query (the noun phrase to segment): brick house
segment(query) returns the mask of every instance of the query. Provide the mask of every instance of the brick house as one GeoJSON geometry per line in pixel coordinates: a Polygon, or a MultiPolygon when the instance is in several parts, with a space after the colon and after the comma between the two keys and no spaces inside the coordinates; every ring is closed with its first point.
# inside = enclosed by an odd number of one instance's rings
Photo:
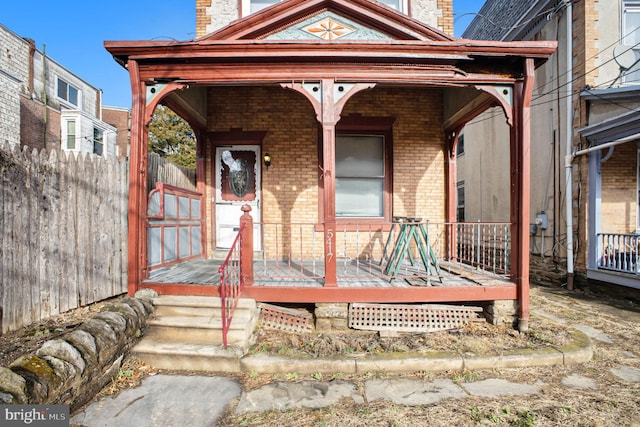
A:
{"type": "Polygon", "coordinates": [[[102,120],[102,92],[36,48],[34,40],[21,37],[0,24],[0,38],[3,48],[0,54],[0,96],[3,100],[0,104],[0,141],[15,145],[27,146],[38,149],[59,149],[70,152],[109,155],[117,155],[116,139],[119,129],[102,120]]]}
{"type": "Polygon", "coordinates": [[[211,274],[216,253],[230,254],[223,268],[239,267],[234,276],[243,296],[265,302],[300,303],[399,303],[517,301],[519,328],[528,328],[528,169],[520,166],[528,164],[529,102],[534,72],[556,48],[554,42],[462,42],[452,38],[452,1],[291,0],[280,2],[214,2],[197,0],[197,39],[183,42],[145,41],[106,41],[105,47],[131,74],[132,96],[129,264],[129,292],[151,287],[162,294],[216,295],[227,292],[211,274]],[[500,105],[511,126],[512,190],[509,220],[501,224],[462,224],[455,221],[455,152],[459,132],[466,122],[494,105],[500,105]],[[189,122],[197,136],[197,192],[163,185],[146,189],[147,125],[157,104],[168,106],[189,122]]]}
{"type": "MultiPolygon", "coordinates": [[[[531,159],[532,181],[530,221],[531,225],[531,252],[538,258],[567,262],[567,285],[572,289],[574,278],[582,285],[601,282],[640,289],[638,278],[639,183],[638,140],[640,125],[640,100],[638,39],[640,16],[640,2],[627,0],[566,2],[555,0],[488,0],[462,37],[505,41],[524,40],[558,40],[558,51],[537,72],[532,104],[532,146],[531,159]],[[492,16],[492,21],[504,23],[497,27],[480,16],[492,16]]],[[[465,194],[464,221],[499,220],[508,216],[508,202],[501,198],[508,175],[485,169],[481,172],[478,166],[488,154],[497,159],[509,136],[508,128],[495,111],[489,111],[469,123],[464,129],[465,151],[459,162],[459,186],[465,194]]],[[[499,162],[508,163],[508,156],[504,154],[499,162]]]]}

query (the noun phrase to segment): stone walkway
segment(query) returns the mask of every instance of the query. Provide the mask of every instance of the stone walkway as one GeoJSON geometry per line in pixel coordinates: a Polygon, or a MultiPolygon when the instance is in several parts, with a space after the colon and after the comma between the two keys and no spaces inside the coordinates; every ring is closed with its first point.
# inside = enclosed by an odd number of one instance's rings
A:
{"type": "MultiPolygon", "coordinates": [[[[331,381],[317,380],[276,381],[251,390],[243,390],[241,384],[234,379],[222,376],[191,376],[162,374],[146,377],[140,386],[123,392],[115,397],[102,397],[72,416],[71,424],[90,427],[109,426],[129,426],[150,427],[183,425],[204,426],[214,426],[231,404],[237,402],[235,408],[236,414],[260,413],[274,410],[283,411],[298,408],[327,408],[346,398],[357,404],[382,400],[405,406],[432,405],[447,399],[461,400],[472,397],[499,399],[505,396],[537,395],[545,385],[542,381],[527,384],[511,382],[504,379],[490,378],[479,381],[455,382],[449,379],[437,379],[430,381],[415,379],[373,377],[364,381],[358,386],[355,382],[337,379],[331,381]]],[[[536,315],[544,316],[583,332],[595,342],[605,346],[616,346],[616,339],[605,332],[586,325],[574,324],[568,320],[556,317],[541,310],[535,310],[536,315]]],[[[561,378],[560,384],[568,390],[590,392],[599,390],[599,379],[572,373],[561,378]]],[[[607,369],[623,386],[640,383],[640,368],[622,364],[607,369]]],[[[627,362],[640,366],[636,352],[626,351],[627,362]]],[[[535,365],[533,358],[530,365],[535,365]]]]}

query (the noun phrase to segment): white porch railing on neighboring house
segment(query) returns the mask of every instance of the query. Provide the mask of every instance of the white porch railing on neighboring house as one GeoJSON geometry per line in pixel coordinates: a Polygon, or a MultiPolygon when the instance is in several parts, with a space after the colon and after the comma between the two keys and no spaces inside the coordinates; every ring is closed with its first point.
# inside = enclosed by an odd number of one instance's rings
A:
{"type": "Polygon", "coordinates": [[[640,235],[634,234],[602,233],[598,233],[597,237],[598,247],[598,254],[597,265],[598,269],[610,270],[623,273],[635,274],[636,275],[640,273],[640,269],[638,253],[640,240],[640,235]]]}

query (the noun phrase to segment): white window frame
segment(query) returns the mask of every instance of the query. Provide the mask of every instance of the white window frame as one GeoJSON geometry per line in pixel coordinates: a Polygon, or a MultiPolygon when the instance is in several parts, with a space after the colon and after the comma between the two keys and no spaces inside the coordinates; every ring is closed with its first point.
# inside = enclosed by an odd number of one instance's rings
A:
{"type": "Polygon", "coordinates": [[[68,105],[75,107],[79,109],[81,108],[81,97],[82,95],[81,90],[60,76],[56,76],[55,94],[57,99],[68,105]],[[61,97],[59,96],[60,82],[62,82],[67,85],[66,98],[61,97]],[[73,103],[73,102],[69,100],[69,88],[75,89],[77,96],[77,103],[73,103]]]}
{"type": "Polygon", "coordinates": [[[64,133],[65,149],[71,151],[77,150],[78,126],[78,122],[74,119],[65,120],[64,133]],[[74,132],[72,140],[74,146],[70,147],[70,141],[69,126],[72,122],[74,126],[74,132]]]}
{"type": "MultiPolygon", "coordinates": [[[[343,179],[346,181],[353,179],[365,179],[378,180],[382,182],[382,191],[380,195],[381,206],[380,207],[381,211],[376,215],[367,215],[343,214],[336,212],[336,218],[353,219],[372,218],[385,219],[385,207],[387,194],[389,190],[387,187],[387,164],[388,160],[386,157],[387,143],[385,136],[380,134],[338,134],[336,137],[336,145],[342,137],[354,140],[359,138],[368,139],[373,138],[381,142],[381,165],[382,171],[381,175],[340,176],[336,168],[336,180],[343,179]]],[[[336,197],[338,197],[338,190],[336,187],[336,197]]],[[[336,161],[338,161],[337,154],[336,156],[336,161]]]]}
{"type": "Polygon", "coordinates": [[[105,156],[107,148],[105,138],[106,131],[100,127],[93,125],[92,142],[92,153],[98,155],[105,156]],[[100,142],[96,138],[96,132],[99,132],[100,138],[100,142]],[[100,145],[101,151],[100,153],[97,152],[96,147],[98,145],[100,145]]]}
{"type": "MultiPolygon", "coordinates": [[[[242,0],[241,5],[241,17],[245,17],[251,14],[251,8],[252,0],[242,0]]],[[[397,0],[399,7],[399,11],[408,15],[409,14],[408,9],[408,0],[397,0]]],[[[274,1],[274,4],[278,2],[283,0],[274,1]]],[[[392,7],[395,9],[395,7],[391,6],[392,7]]]]}
{"type": "Polygon", "coordinates": [[[456,221],[460,223],[464,223],[466,219],[465,196],[465,181],[463,180],[456,183],[456,221]],[[460,218],[460,213],[461,209],[463,213],[463,219],[460,218]],[[462,190],[462,202],[459,196],[462,190]]]}
{"type": "MultiPolygon", "coordinates": [[[[624,0],[622,6],[621,27],[622,44],[632,46],[638,43],[633,40],[627,40],[627,36],[632,30],[627,28],[627,14],[631,13],[640,15],[640,1],[636,0],[624,0]]],[[[622,77],[622,82],[625,84],[640,84],[640,63],[636,63],[632,68],[624,73],[622,77]]],[[[634,49],[637,57],[640,57],[640,46],[636,46],[634,49]]],[[[640,26],[635,30],[640,32],[640,26]]]]}

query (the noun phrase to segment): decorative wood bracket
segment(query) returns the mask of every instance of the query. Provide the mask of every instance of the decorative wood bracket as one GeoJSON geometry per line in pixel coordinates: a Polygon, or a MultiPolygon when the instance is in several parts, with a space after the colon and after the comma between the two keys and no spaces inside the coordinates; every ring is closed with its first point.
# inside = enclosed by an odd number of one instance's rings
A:
{"type": "Polygon", "coordinates": [[[146,86],[146,102],[144,120],[145,127],[149,124],[152,118],[154,112],[157,106],[164,97],[171,92],[184,89],[188,87],[188,85],[180,83],[158,83],[146,86]]]}

